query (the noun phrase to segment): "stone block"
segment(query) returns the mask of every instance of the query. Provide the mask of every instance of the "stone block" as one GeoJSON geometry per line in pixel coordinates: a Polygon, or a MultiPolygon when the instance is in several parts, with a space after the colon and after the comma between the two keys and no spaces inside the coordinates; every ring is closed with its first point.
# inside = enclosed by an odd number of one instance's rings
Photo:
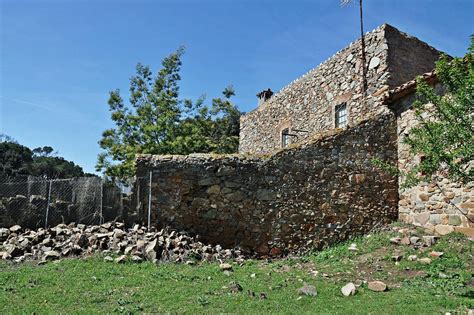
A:
{"type": "Polygon", "coordinates": [[[456,227],[453,229],[457,232],[464,234],[469,237],[474,238],[474,227],[456,227]]]}
{"type": "Polygon", "coordinates": [[[210,186],[215,185],[220,183],[220,179],[216,177],[208,177],[198,181],[198,185],[201,186],[210,186]]]}
{"type": "Polygon", "coordinates": [[[277,193],[273,191],[265,189],[260,189],[262,190],[258,190],[256,194],[257,199],[263,201],[271,201],[276,199],[277,197],[277,193]]]}
{"type": "Polygon", "coordinates": [[[429,200],[430,196],[427,194],[422,194],[424,193],[420,194],[419,193],[418,197],[421,201],[426,202],[429,200]]]}
{"type": "Polygon", "coordinates": [[[414,215],[414,220],[417,224],[418,223],[423,226],[424,225],[430,220],[430,213],[428,212],[424,212],[422,213],[421,213],[414,215]]]}
{"type": "Polygon", "coordinates": [[[459,205],[460,208],[468,210],[474,210],[474,202],[464,202],[459,205]]]}
{"type": "Polygon", "coordinates": [[[225,196],[229,201],[234,202],[238,202],[243,200],[247,197],[246,194],[240,191],[235,191],[235,192],[228,194],[225,196]]]}
{"type": "Polygon", "coordinates": [[[211,186],[205,191],[209,194],[219,194],[221,190],[219,185],[213,185],[211,186]]]}
{"type": "Polygon", "coordinates": [[[445,235],[450,233],[454,231],[454,227],[453,226],[445,225],[436,225],[435,228],[435,232],[439,234],[440,235],[445,235]]]}
{"type": "Polygon", "coordinates": [[[431,214],[429,220],[430,224],[435,225],[441,224],[441,218],[440,214],[431,214]]]}
{"type": "Polygon", "coordinates": [[[462,221],[461,222],[461,217],[458,215],[453,214],[452,216],[450,213],[449,217],[448,222],[449,225],[453,225],[456,226],[461,225],[462,221]]]}
{"type": "Polygon", "coordinates": [[[371,70],[379,66],[380,64],[380,60],[381,62],[380,58],[376,57],[372,57],[369,64],[369,70],[371,70]]]}

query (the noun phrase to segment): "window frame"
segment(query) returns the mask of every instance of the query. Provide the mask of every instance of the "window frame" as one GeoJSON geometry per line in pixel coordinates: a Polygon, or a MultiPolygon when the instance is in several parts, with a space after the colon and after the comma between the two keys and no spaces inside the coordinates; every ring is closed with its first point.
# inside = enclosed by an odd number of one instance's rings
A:
{"type": "Polygon", "coordinates": [[[348,126],[349,122],[349,115],[347,102],[343,102],[339,104],[334,106],[334,127],[337,128],[344,128],[348,126]],[[341,116],[341,112],[345,114],[341,116]],[[345,118],[342,121],[341,118],[345,118]]]}
{"type": "Polygon", "coordinates": [[[285,148],[289,146],[290,142],[290,138],[289,134],[290,132],[290,128],[289,127],[281,129],[280,136],[280,140],[281,148],[285,148]]]}

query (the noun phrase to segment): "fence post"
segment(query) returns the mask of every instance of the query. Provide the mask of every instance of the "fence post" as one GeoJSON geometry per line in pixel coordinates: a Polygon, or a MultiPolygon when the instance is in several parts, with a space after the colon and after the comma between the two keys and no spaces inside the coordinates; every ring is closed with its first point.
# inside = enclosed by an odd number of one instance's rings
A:
{"type": "Polygon", "coordinates": [[[148,230],[150,230],[151,226],[151,203],[152,185],[152,172],[150,169],[149,178],[149,190],[148,207],[148,230]]]}
{"type": "Polygon", "coordinates": [[[51,195],[52,181],[54,180],[50,179],[49,184],[48,196],[47,203],[46,211],[45,224],[45,229],[49,228],[48,227],[48,221],[49,213],[50,201],[51,195]]]}
{"type": "Polygon", "coordinates": [[[103,196],[104,192],[103,185],[103,179],[101,179],[101,185],[100,202],[100,224],[102,224],[104,223],[103,210],[103,196]]]}
{"type": "Polygon", "coordinates": [[[31,191],[31,175],[28,175],[27,180],[27,194],[28,200],[30,199],[31,191]]]}

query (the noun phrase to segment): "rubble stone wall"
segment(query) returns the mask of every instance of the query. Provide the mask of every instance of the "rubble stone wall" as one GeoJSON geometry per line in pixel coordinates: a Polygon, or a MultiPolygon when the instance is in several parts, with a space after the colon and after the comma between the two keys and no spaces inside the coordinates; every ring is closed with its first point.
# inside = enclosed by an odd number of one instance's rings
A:
{"type": "MultiPolygon", "coordinates": [[[[345,130],[337,130],[323,137],[312,139],[296,147],[284,149],[270,156],[231,155],[227,156],[202,155],[180,156],[160,156],[142,155],[137,160],[137,176],[144,177],[152,170],[152,222],[160,226],[168,226],[200,236],[203,241],[229,247],[237,246],[263,254],[279,255],[284,251],[295,251],[306,246],[316,248],[368,232],[375,226],[396,220],[398,199],[397,178],[378,171],[370,161],[375,157],[392,162],[396,162],[396,121],[393,115],[383,115],[345,130]]],[[[146,198],[142,198],[141,212],[145,213],[148,204],[146,198]]]]}
{"type": "MultiPolygon", "coordinates": [[[[474,182],[463,185],[449,181],[443,174],[434,175],[431,182],[424,182],[412,188],[399,190],[400,199],[399,204],[399,216],[401,221],[433,230],[437,233],[443,235],[454,231],[463,233],[474,237],[474,182]]],[[[411,154],[407,145],[403,143],[404,138],[408,135],[409,130],[418,124],[411,106],[415,98],[413,94],[398,101],[394,106],[397,110],[398,119],[397,121],[399,138],[398,139],[398,146],[399,168],[403,171],[408,171],[419,161],[420,157],[411,154]]],[[[442,93],[442,86],[438,84],[434,87],[439,93],[442,93]]],[[[401,184],[403,179],[399,179],[401,184]]]]}
{"type": "Polygon", "coordinates": [[[368,88],[366,101],[362,102],[361,95],[361,80],[360,41],[356,41],[340,51],[317,67],[285,87],[258,107],[241,118],[240,145],[239,152],[244,153],[269,153],[281,147],[281,133],[283,129],[289,128],[290,133],[296,135],[290,137],[290,142],[301,142],[319,132],[335,128],[335,106],[345,102],[347,105],[349,125],[355,125],[369,114],[384,113],[389,110],[382,105],[379,96],[384,92],[422,73],[430,71],[434,68],[434,61],[438,59],[439,52],[422,41],[401,32],[395,28],[385,24],[365,36],[366,50],[368,88]]]}

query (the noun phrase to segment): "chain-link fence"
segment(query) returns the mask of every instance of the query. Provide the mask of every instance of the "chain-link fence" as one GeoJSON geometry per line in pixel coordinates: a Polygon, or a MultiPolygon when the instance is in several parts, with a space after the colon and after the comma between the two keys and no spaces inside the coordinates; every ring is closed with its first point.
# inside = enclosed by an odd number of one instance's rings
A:
{"type": "Polygon", "coordinates": [[[124,188],[96,177],[85,177],[69,179],[45,179],[29,176],[22,176],[13,178],[0,178],[0,227],[10,226],[16,224],[30,228],[54,226],[60,223],[71,223],[96,224],[117,219],[127,220],[127,197],[123,192],[124,188]]]}

